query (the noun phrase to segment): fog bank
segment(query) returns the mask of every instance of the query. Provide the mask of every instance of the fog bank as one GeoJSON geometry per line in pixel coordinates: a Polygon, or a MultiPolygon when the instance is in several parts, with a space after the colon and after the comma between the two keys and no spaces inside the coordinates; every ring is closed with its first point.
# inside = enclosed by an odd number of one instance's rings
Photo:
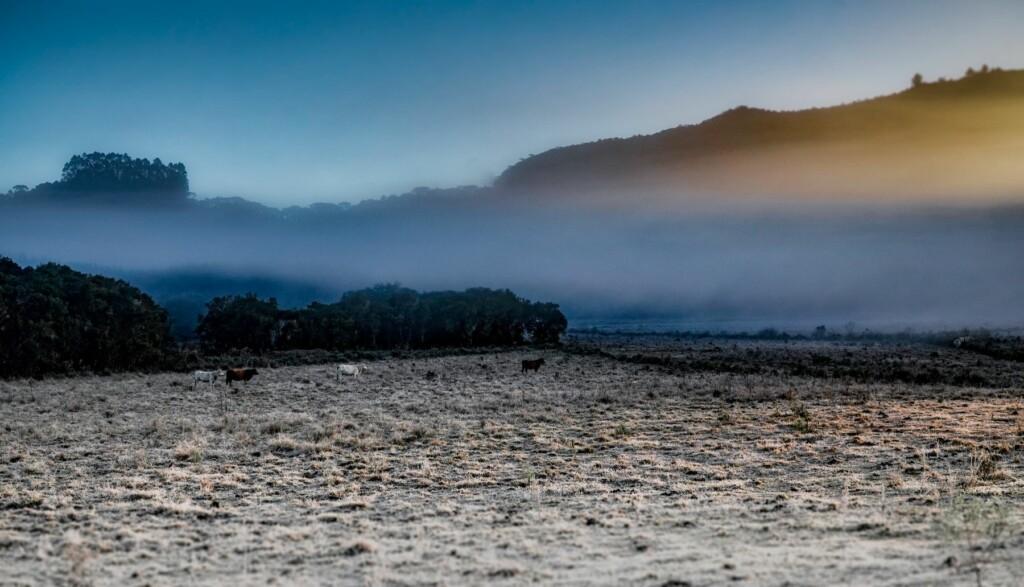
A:
{"type": "Polygon", "coordinates": [[[838,326],[851,321],[876,327],[1018,326],[1024,323],[1024,208],[1010,206],[982,208],[778,206],[753,208],[706,209],[693,213],[630,213],[545,206],[534,201],[507,201],[485,194],[452,198],[409,197],[378,206],[285,212],[236,203],[163,209],[132,207],[6,206],[0,215],[0,252],[22,262],[56,261],[161,286],[156,297],[174,298],[176,288],[200,296],[217,289],[216,283],[194,288],[194,279],[235,279],[234,289],[274,289],[274,283],[297,283],[299,294],[324,299],[347,289],[394,281],[420,290],[457,289],[474,286],[509,288],[529,298],[557,302],[578,323],[611,318],[672,319],[696,323],[733,322],[787,326],[820,322],[838,326]],[[174,271],[178,279],[159,279],[174,271]]]}

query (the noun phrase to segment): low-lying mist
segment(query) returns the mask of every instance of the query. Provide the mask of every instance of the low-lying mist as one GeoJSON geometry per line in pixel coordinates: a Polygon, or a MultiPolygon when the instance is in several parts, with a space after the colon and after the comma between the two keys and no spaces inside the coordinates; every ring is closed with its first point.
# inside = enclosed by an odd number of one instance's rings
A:
{"type": "Polygon", "coordinates": [[[479,194],[454,197],[407,196],[386,206],[361,206],[325,213],[275,210],[238,204],[157,209],[141,207],[12,206],[0,208],[0,252],[26,264],[52,260],[90,271],[122,276],[166,300],[193,292],[193,298],[221,289],[252,290],[267,296],[289,291],[319,299],[376,283],[395,282],[421,290],[458,289],[474,286],[508,288],[528,298],[560,303],[572,322],[600,318],[669,318],[696,323],[754,320],[782,327],[821,323],[838,326],[850,322],[877,328],[1014,327],[1024,324],[1024,207],[833,207],[817,204],[708,208],[692,213],[602,211],[543,205],[535,199],[502,199],[483,189],[479,194]],[[278,283],[294,283],[297,289],[275,288],[278,283]]]}

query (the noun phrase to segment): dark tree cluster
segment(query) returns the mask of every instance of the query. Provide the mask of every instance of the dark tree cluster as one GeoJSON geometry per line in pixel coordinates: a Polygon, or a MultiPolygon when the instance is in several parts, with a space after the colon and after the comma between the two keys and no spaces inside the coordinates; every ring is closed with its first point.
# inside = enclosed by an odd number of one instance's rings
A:
{"type": "Polygon", "coordinates": [[[88,371],[95,372],[156,369],[162,365],[172,345],[166,312],[147,295],[123,281],[80,273],[65,266],[53,264],[22,268],[8,258],[0,258],[0,376],[38,376],[43,374],[88,371]]]}
{"type": "Polygon", "coordinates": [[[165,164],[159,159],[134,158],[126,154],[93,152],[74,156],[64,165],[60,181],[41,183],[31,190],[23,185],[14,186],[6,195],[8,200],[18,203],[77,203],[84,204],[177,205],[189,201],[189,183],[185,166],[180,163],[165,164]]]}
{"type": "Polygon", "coordinates": [[[255,352],[265,352],[273,347],[273,337],[280,313],[276,299],[262,300],[253,294],[242,296],[232,296],[216,297],[207,304],[207,312],[195,329],[206,352],[222,352],[235,348],[239,349],[247,348],[255,352]]]}
{"type": "Polygon", "coordinates": [[[220,297],[213,299],[196,329],[205,352],[215,353],[244,348],[254,351],[306,349],[346,350],[353,349],[409,349],[447,347],[507,346],[526,343],[557,343],[568,322],[556,304],[530,302],[507,290],[476,288],[459,292],[449,291],[422,293],[395,285],[382,285],[347,293],[334,304],[314,303],[301,310],[285,310],[278,308],[276,299],[262,300],[253,295],[220,297]]]}
{"type": "Polygon", "coordinates": [[[184,194],[190,191],[185,166],[180,163],[164,164],[158,157],[152,161],[145,158],[133,158],[126,154],[93,152],[89,154],[75,155],[63,167],[60,185],[64,190],[84,192],[163,192],[184,194]]]}
{"type": "MultiPolygon", "coordinates": [[[[527,343],[558,343],[568,323],[556,304],[530,302],[507,290],[476,288],[459,292],[449,291],[422,293],[395,285],[382,285],[347,293],[335,304],[314,303],[302,309],[282,309],[275,298],[261,299],[255,295],[216,297],[209,302],[196,330],[204,353],[217,354],[243,349],[258,353],[277,350],[373,350],[460,347],[507,346],[527,343]]],[[[166,368],[182,368],[182,355],[171,335],[168,314],[151,297],[122,280],[84,274],[54,263],[24,268],[8,258],[0,257],[0,378],[83,372],[145,371],[166,368]]]]}

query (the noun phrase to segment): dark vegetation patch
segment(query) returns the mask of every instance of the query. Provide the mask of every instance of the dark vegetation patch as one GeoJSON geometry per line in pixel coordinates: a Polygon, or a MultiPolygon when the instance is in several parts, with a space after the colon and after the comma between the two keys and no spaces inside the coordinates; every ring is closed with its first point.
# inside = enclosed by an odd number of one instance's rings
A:
{"type": "Polygon", "coordinates": [[[422,293],[395,285],[380,285],[376,287],[345,293],[338,302],[331,304],[313,303],[301,310],[280,309],[275,299],[261,299],[254,295],[217,297],[207,304],[207,311],[197,328],[202,350],[207,353],[219,353],[244,347],[258,353],[274,350],[319,349],[338,350],[361,349],[416,349],[519,345],[529,342],[541,344],[557,343],[568,324],[557,304],[529,302],[508,290],[473,288],[461,292],[447,291],[422,293]]]}
{"type": "Polygon", "coordinates": [[[199,347],[173,339],[167,312],[149,296],[124,281],[81,273],[55,263],[23,268],[7,258],[0,258],[0,377],[41,377],[47,375],[259,366],[266,367],[402,357],[412,353],[429,356],[433,353],[455,354],[530,344],[543,346],[557,344],[568,323],[556,304],[534,302],[518,297],[512,291],[475,288],[459,292],[450,291],[422,293],[395,285],[384,285],[346,293],[334,304],[313,303],[301,310],[279,309],[274,298],[265,300],[252,295],[213,298],[198,327],[199,347]]]}
{"type": "Polygon", "coordinates": [[[8,258],[0,258],[0,376],[37,376],[45,374],[88,371],[101,373],[111,371],[156,369],[163,364],[174,344],[168,332],[166,312],[147,295],[124,281],[84,274],[56,264],[22,268],[8,258]]]}
{"type": "Polygon", "coordinates": [[[182,163],[164,163],[159,159],[134,158],[126,154],[92,152],[73,156],[63,167],[60,181],[41,183],[31,190],[24,186],[16,186],[7,196],[16,202],[76,204],[140,205],[179,206],[188,202],[189,184],[186,168],[182,163]]]}
{"type": "MultiPolygon", "coordinates": [[[[914,385],[949,385],[967,387],[1006,388],[1024,384],[1024,370],[1011,351],[982,355],[962,342],[954,347],[948,335],[930,334],[908,339],[898,335],[886,340],[878,336],[868,340],[822,340],[811,337],[760,340],[755,338],[714,338],[701,336],[583,333],[578,332],[571,335],[565,347],[566,351],[577,354],[602,356],[618,361],[664,369],[676,373],[696,372],[803,377],[864,383],[898,383],[914,385]]],[[[1018,337],[993,338],[992,348],[1021,349],[1024,345],[1018,337]]]]}
{"type": "Polygon", "coordinates": [[[1019,336],[1013,337],[998,337],[983,332],[955,338],[956,347],[962,350],[976,353],[1000,360],[1006,360],[1024,362],[1024,338],[1019,336]]]}

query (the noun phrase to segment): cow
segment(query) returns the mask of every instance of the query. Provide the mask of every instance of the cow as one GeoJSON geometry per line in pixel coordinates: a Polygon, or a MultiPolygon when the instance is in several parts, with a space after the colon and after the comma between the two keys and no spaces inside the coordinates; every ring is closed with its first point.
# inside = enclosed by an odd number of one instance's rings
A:
{"type": "Polygon", "coordinates": [[[960,348],[966,345],[973,343],[973,336],[962,336],[955,339],[952,344],[956,348],[960,348]]]}
{"type": "Polygon", "coordinates": [[[340,381],[342,376],[350,376],[354,377],[359,376],[363,369],[361,365],[345,364],[338,364],[336,370],[337,379],[340,381]]]}
{"type": "Polygon", "coordinates": [[[225,379],[228,385],[231,386],[233,381],[238,381],[247,382],[259,373],[255,368],[230,368],[225,370],[225,379]]]}
{"type": "Polygon", "coordinates": [[[204,382],[209,383],[212,385],[216,383],[219,375],[219,371],[208,371],[196,370],[193,374],[193,391],[199,382],[204,382]]]}
{"type": "Polygon", "coordinates": [[[535,371],[539,371],[539,369],[546,361],[542,358],[529,360],[527,359],[522,360],[521,365],[521,372],[527,372],[531,370],[535,371]]]}

